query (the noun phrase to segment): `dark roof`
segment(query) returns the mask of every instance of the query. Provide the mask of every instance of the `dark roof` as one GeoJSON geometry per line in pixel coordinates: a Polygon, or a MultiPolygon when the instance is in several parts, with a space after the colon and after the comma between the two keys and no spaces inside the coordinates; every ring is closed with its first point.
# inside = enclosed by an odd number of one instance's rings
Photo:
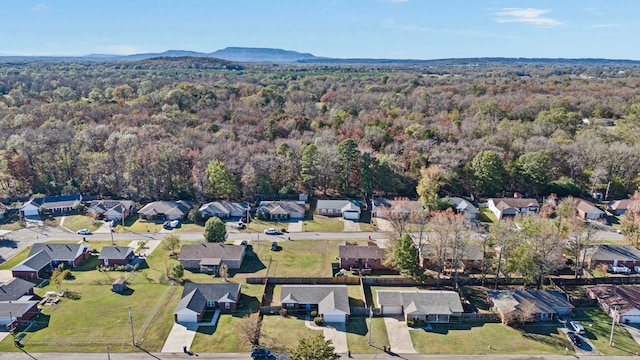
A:
{"type": "Polygon", "coordinates": [[[587,250],[592,253],[591,260],[602,261],[610,261],[612,262],[616,260],[623,261],[640,261],[640,250],[639,250],[632,246],[626,245],[613,245],[601,244],[587,250]]]}
{"type": "Polygon", "coordinates": [[[157,201],[146,204],[143,208],[138,211],[138,213],[148,216],[151,216],[159,214],[185,216],[193,206],[190,202],[179,200],[181,201],[157,201]]]}
{"type": "Polygon", "coordinates": [[[479,211],[472,203],[467,200],[463,198],[457,197],[451,197],[447,198],[441,199],[447,201],[455,206],[457,212],[462,213],[469,213],[474,214],[479,213],[479,211]]]}
{"type": "Polygon", "coordinates": [[[493,201],[494,205],[501,211],[509,208],[518,208],[539,207],[539,204],[536,199],[528,198],[494,198],[488,199],[493,201]]]}
{"type": "Polygon", "coordinates": [[[179,260],[201,260],[205,258],[220,258],[224,260],[242,260],[246,246],[242,245],[236,245],[220,243],[200,243],[202,244],[188,245],[182,245],[179,256],[179,260]]]}
{"type": "Polygon", "coordinates": [[[378,247],[376,243],[370,242],[358,244],[344,243],[339,246],[339,257],[343,259],[349,258],[358,259],[386,259],[386,254],[384,250],[378,247]]]}
{"type": "Polygon", "coordinates": [[[71,261],[75,259],[81,247],[86,247],[81,244],[58,244],[38,243],[34,244],[29,253],[29,257],[41,251],[45,252],[50,256],[51,260],[64,261],[71,261]]]}
{"type": "Polygon", "coordinates": [[[249,210],[249,206],[247,204],[232,202],[226,202],[214,201],[216,202],[211,202],[204,204],[199,208],[199,212],[207,212],[213,214],[230,214],[231,212],[244,211],[249,210]]]}
{"type": "Polygon", "coordinates": [[[350,313],[348,290],[347,285],[282,285],[281,290],[281,303],[314,304],[318,304],[318,312],[321,314],[336,309],[340,310],[349,315],[350,313]]]}
{"type": "Polygon", "coordinates": [[[48,209],[64,207],[71,207],[78,201],[82,201],[82,196],[79,194],[72,194],[74,195],[52,196],[37,198],[32,199],[24,205],[31,204],[37,207],[43,206],[48,209]]]}
{"type": "Polygon", "coordinates": [[[636,286],[628,286],[622,285],[620,286],[612,284],[600,284],[602,285],[587,286],[587,292],[592,294],[611,308],[617,307],[618,311],[625,313],[640,307],[640,287],[636,286]]]}
{"type": "Polygon", "coordinates": [[[28,281],[18,278],[13,278],[13,279],[0,285],[0,301],[14,301],[20,299],[24,295],[31,292],[34,286],[34,284],[28,281]]]}
{"type": "Polygon", "coordinates": [[[500,311],[503,315],[516,310],[520,310],[520,306],[523,302],[528,301],[534,304],[536,308],[536,313],[556,313],[556,310],[566,308],[572,309],[574,307],[567,299],[565,295],[557,291],[547,290],[488,290],[487,294],[489,298],[500,311]]]}
{"type": "Polygon", "coordinates": [[[129,255],[133,253],[134,249],[130,247],[126,246],[106,246],[101,249],[99,256],[99,259],[107,259],[122,260],[128,258],[129,255]]]}
{"type": "Polygon", "coordinates": [[[458,293],[451,291],[430,291],[432,290],[418,291],[378,290],[377,293],[378,304],[384,306],[396,306],[403,305],[405,314],[443,314],[462,313],[464,310],[458,293]]]}
{"type": "Polygon", "coordinates": [[[123,213],[131,209],[135,205],[135,201],[125,200],[96,200],[91,202],[91,204],[88,210],[96,213],[103,214],[108,211],[112,210],[118,213],[123,213]]]}
{"type": "Polygon", "coordinates": [[[21,317],[31,309],[35,306],[37,306],[38,301],[33,301],[4,301],[0,302],[0,317],[7,317],[17,318],[21,317]]]}
{"type": "Polygon", "coordinates": [[[228,302],[236,302],[240,299],[236,298],[240,292],[241,284],[226,283],[222,284],[209,284],[186,282],[184,286],[182,297],[175,309],[174,314],[186,308],[198,313],[201,313],[206,307],[207,301],[228,302]]]}

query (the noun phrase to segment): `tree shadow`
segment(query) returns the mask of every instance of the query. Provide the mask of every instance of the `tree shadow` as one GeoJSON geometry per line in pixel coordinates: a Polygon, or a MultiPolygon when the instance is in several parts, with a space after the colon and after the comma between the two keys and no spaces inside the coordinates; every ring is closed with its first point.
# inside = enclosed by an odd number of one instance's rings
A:
{"type": "Polygon", "coordinates": [[[1,238],[3,239],[0,239],[0,248],[9,248],[13,249],[17,248],[17,242],[14,240],[5,238],[1,238]]]}
{"type": "Polygon", "coordinates": [[[229,269],[229,276],[232,277],[236,274],[245,273],[255,273],[267,268],[266,265],[260,259],[256,253],[252,251],[252,249],[247,248],[248,251],[246,253],[241,266],[239,269],[229,269]]]}
{"type": "Polygon", "coordinates": [[[360,317],[350,317],[348,322],[346,325],[346,333],[356,334],[362,336],[366,336],[369,332],[366,322],[368,318],[360,317]]]}

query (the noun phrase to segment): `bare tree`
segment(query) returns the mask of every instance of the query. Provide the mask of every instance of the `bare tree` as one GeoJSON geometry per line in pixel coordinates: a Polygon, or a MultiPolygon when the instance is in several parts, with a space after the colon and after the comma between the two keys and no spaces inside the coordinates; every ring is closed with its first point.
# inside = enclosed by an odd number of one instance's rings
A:
{"type": "Polygon", "coordinates": [[[517,242],[518,235],[515,232],[515,225],[512,220],[504,218],[492,226],[490,230],[489,237],[490,241],[497,249],[498,258],[496,264],[495,283],[494,288],[498,289],[498,283],[503,266],[503,264],[507,259],[517,242]]]}
{"type": "Polygon", "coordinates": [[[258,345],[260,326],[260,320],[259,313],[253,313],[245,316],[238,322],[237,326],[237,330],[239,338],[244,341],[252,345],[258,345]]]}
{"type": "Polygon", "coordinates": [[[454,272],[454,282],[457,289],[459,270],[464,254],[464,250],[467,244],[469,234],[462,214],[455,214],[449,211],[440,211],[432,213],[430,227],[433,233],[431,244],[433,256],[434,254],[438,273],[438,287],[440,283],[440,277],[447,265],[451,267],[454,272]]]}

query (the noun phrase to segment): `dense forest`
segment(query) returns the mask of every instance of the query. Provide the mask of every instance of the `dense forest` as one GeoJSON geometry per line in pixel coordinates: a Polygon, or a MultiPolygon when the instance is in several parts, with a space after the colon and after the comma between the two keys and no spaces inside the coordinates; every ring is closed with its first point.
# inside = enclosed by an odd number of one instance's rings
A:
{"type": "Polygon", "coordinates": [[[200,201],[215,198],[250,199],[261,193],[295,193],[312,189],[315,193],[339,196],[385,195],[415,197],[419,182],[437,177],[442,183],[439,195],[492,196],[517,191],[533,197],[552,193],[577,196],[597,192],[607,193],[609,198],[624,198],[638,189],[640,167],[640,67],[624,64],[526,64],[433,66],[399,65],[272,65],[240,64],[216,59],[180,57],[124,62],[0,61],[0,197],[80,193],[142,201],[161,199],[190,199],[200,201]]]}

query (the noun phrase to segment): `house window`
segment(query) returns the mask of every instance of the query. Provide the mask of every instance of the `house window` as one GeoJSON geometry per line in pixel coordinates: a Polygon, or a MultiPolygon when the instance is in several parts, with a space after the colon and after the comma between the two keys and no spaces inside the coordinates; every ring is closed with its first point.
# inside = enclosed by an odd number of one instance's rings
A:
{"type": "Polygon", "coordinates": [[[207,307],[211,307],[209,308],[215,307],[216,303],[215,301],[207,301],[207,307]]]}
{"type": "Polygon", "coordinates": [[[291,303],[287,303],[286,302],[285,307],[289,309],[294,308],[295,304],[291,303]]]}

